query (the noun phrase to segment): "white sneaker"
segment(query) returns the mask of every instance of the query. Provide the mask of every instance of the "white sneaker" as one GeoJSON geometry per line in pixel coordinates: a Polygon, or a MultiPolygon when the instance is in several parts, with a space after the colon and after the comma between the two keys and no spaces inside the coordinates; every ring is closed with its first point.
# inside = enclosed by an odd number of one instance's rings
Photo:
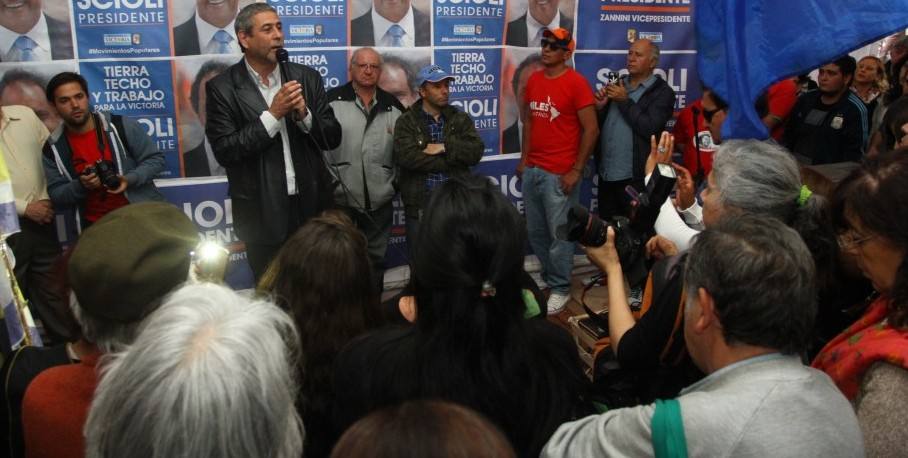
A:
{"type": "Polygon", "coordinates": [[[552,292],[547,301],[547,316],[556,315],[560,313],[564,310],[567,303],[570,299],[569,295],[552,292]]]}

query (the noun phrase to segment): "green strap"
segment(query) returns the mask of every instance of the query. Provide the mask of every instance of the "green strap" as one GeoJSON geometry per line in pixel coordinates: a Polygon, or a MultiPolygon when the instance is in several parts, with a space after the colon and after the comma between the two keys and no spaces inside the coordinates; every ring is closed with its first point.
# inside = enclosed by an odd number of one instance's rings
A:
{"type": "Polygon", "coordinates": [[[537,316],[541,314],[541,310],[539,305],[535,297],[531,291],[524,288],[521,292],[525,307],[524,314],[524,318],[529,319],[537,316]]]}
{"type": "Polygon", "coordinates": [[[654,452],[656,458],[684,458],[688,456],[684,429],[679,402],[675,399],[668,400],[656,400],[655,405],[655,411],[653,415],[651,426],[652,430],[652,441],[654,452]]]}

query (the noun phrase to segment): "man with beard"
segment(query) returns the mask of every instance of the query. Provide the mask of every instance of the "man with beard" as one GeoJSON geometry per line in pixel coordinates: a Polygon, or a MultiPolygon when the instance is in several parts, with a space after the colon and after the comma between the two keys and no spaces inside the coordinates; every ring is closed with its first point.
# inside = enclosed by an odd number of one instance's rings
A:
{"type": "Polygon", "coordinates": [[[856,67],[856,62],[854,58],[847,55],[820,67],[818,81],[819,89],[801,94],[794,108],[781,143],[795,154],[800,162],[816,165],[849,161],[861,161],[868,134],[867,129],[867,112],[866,107],[858,96],[849,89],[856,67]]]}
{"type": "Polygon", "coordinates": [[[52,134],[43,147],[43,167],[47,182],[47,190],[54,208],[78,207],[77,224],[84,229],[111,211],[131,203],[164,199],[153,183],[153,178],[165,168],[165,159],[143,127],[131,119],[106,112],[91,113],[89,106],[89,92],[86,81],[80,74],[64,72],[53,77],[48,84],[46,92],[49,101],[53,104],[63,121],[63,127],[52,134]]]}

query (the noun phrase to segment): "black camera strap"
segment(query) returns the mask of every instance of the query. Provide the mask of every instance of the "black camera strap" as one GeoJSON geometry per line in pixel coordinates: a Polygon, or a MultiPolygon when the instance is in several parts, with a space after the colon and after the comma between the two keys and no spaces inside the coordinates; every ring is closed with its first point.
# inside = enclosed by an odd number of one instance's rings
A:
{"type": "Polygon", "coordinates": [[[91,115],[94,121],[96,135],[98,144],[99,160],[105,160],[104,154],[105,146],[104,138],[102,133],[100,115],[93,113],[91,115]]]}

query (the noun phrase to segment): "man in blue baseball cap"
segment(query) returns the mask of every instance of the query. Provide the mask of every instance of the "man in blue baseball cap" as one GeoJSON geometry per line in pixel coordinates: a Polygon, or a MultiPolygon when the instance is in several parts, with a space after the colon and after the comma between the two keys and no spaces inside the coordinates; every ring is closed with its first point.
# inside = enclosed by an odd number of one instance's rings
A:
{"type": "Polygon", "coordinates": [[[449,86],[455,78],[438,65],[430,65],[421,69],[416,79],[420,98],[397,121],[394,134],[394,162],[399,168],[399,186],[405,209],[407,241],[411,259],[415,252],[415,243],[419,228],[419,221],[431,191],[452,176],[469,174],[469,167],[478,163],[482,156],[484,145],[475,128],[470,116],[449,104],[449,86]]]}

